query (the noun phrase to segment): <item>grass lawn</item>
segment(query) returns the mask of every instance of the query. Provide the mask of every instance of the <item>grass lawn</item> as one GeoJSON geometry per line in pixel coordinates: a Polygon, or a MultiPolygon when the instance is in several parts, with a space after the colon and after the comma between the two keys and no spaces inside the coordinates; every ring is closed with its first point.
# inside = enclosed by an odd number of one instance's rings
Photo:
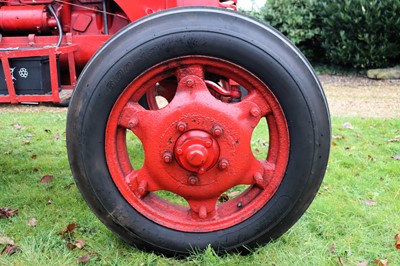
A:
{"type": "Polygon", "coordinates": [[[211,249],[182,260],[178,260],[145,253],[127,245],[112,234],[91,212],[77,190],[70,172],[65,149],[65,124],[66,116],[64,112],[55,113],[40,112],[36,113],[0,113],[0,208],[18,209],[18,215],[5,219],[0,219],[0,251],[4,248],[6,243],[11,241],[22,250],[14,254],[0,256],[0,265],[76,265],[78,257],[90,254],[88,265],[338,265],[358,265],[368,265],[374,265],[375,259],[387,259],[390,265],[400,265],[400,251],[395,248],[395,235],[400,232],[400,117],[392,120],[332,117],[333,137],[332,150],[327,173],[318,195],[309,209],[296,225],[279,239],[247,256],[231,255],[217,257],[211,249]],[[67,249],[68,232],[62,237],[61,233],[71,223],[78,224],[70,241],[84,240],[86,244],[83,248],[67,249]],[[55,177],[47,182],[39,182],[45,174],[55,177]]]}

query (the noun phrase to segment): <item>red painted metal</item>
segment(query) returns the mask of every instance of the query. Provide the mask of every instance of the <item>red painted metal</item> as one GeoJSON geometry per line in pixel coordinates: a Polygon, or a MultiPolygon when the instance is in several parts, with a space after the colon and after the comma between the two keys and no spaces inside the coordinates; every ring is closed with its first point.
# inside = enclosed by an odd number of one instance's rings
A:
{"type": "MultiPolygon", "coordinates": [[[[218,0],[165,0],[145,1],[117,0],[106,0],[107,10],[103,10],[102,0],[9,0],[0,2],[0,55],[2,59],[2,66],[9,95],[0,95],[0,102],[18,103],[23,102],[60,102],[59,90],[73,89],[77,77],[87,62],[103,43],[119,30],[131,22],[149,14],[165,9],[182,6],[210,6],[230,8],[218,0]],[[9,59],[23,56],[27,58],[38,55],[49,56],[52,91],[51,95],[17,95],[9,70],[10,64],[9,59]],[[62,40],[60,48],[55,47],[59,39],[56,18],[51,15],[48,5],[53,7],[60,21],[62,30],[62,40]],[[108,34],[105,34],[104,16],[106,13],[108,34]]],[[[162,96],[168,100],[174,96],[172,91],[164,88],[177,85],[170,81],[166,81],[158,89],[154,95],[149,95],[149,104],[153,103],[153,108],[158,108],[155,100],[155,96],[162,96]]]]}
{"type": "Polygon", "coordinates": [[[57,26],[56,20],[53,18],[48,16],[48,13],[44,5],[37,5],[33,6],[4,6],[0,7],[0,31],[8,33],[13,32],[17,32],[21,34],[25,32],[48,33],[57,26]]]}
{"type": "Polygon", "coordinates": [[[226,61],[212,57],[193,56],[174,59],[152,67],[131,83],[116,102],[110,115],[106,130],[106,159],[112,178],[123,196],[141,214],[158,223],[173,229],[190,232],[209,232],[231,227],[252,216],[270,200],[281,183],[288,162],[289,140],[287,124],[279,103],[265,84],[245,69],[226,61]],[[177,80],[174,96],[165,107],[158,109],[146,109],[138,103],[143,94],[155,89],[155,85],[173,79],[177,80]],[[238,102],[225,102],[214,96],[215,91],[207,86],[206,72],[221,77],[221,81],[243,86],[249,93],[238,102]],[[269,134],[268,157],[260,161],[253,155],[250,144],[253,131],[257,124],[264,119],[268,122],[269,134]],[[139,138],[143,146],[145,158],[143,166],[137,170],[133,168],[128,151],[130,143],[127,137],[132,133],[139,138]],[[239,196],[219,204],[218,199],[224,192],[238,185],[249,185],[239,196]],[[162,190],[169,191],[185,199],[188,206],[179,205],[158,196],[156,192],[162,190]]]}

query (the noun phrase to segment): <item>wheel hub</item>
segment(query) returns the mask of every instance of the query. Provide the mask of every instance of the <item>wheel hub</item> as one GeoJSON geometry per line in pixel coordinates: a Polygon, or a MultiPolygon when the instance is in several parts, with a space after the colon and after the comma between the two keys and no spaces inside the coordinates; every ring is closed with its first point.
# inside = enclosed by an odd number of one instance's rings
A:
{"type": "Polygon", "coordinates": [[[216,140],[208,133],[204,131],[200,130],[191,130],[181,135],[176,142],[174,150],[174,154],[177,161],[181,167],[188,171],[195,172],[203,174],[215,165],[219,157],[219,146],[216,140]]]}

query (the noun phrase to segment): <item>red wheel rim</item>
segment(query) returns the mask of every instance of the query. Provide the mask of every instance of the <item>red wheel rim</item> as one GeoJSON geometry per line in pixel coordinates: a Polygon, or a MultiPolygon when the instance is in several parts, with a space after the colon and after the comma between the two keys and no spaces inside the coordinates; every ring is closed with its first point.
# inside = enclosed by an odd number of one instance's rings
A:
{"type": "Polygon", "coordinates": [[[266,85],[255,76],[239,66],[217,58],[198,56],[178,58],[161,63],[149,69],[133,81],[123,92],[114,105],[107,124],[105,139],[106,160],[113,180],[122,195],[136,211],[154,222],[172,229],[188,232],[207,232],[225,229],[240,223],[253,215],[269,202],[281,183],[287,166],[289,153],[289,135],[286,120],[278,101],[266,85]],[[156,86],[170,79],[175,79],[176,89],[167,95],[173,95],[165,107],[144,109],[138,102],[147,91],[147,100],[156,86]],[[269,140],[268,153],[265,159],[258,160],[254,155],[250,144],[254,128],[262,120],[268,123],[269,140]],[[127,136],[132,133],[140,139],[144,152],[144,162],[142,168],[134,169],[128,150],[127,136]],[[239,185],[247,185],[247,189],[234,198],[221,203],[217,200],[228,190],[239,185]],[[180,196],[187,202],[187,206],[180,205],[157,195],[158,191],[168,191],[180,196]],[[246,89],[247,95],[241,96],[239,85],[246,89]]]}

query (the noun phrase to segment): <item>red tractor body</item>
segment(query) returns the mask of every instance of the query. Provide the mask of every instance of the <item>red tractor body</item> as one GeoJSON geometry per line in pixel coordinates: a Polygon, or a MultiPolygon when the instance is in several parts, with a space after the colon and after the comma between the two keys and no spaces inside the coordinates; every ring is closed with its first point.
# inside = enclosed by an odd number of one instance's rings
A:
{"type": "Polygon", "coordinates": [[[69,98],[76,83],[77,77],[92,55],[114,34],[128,24],[145,16],[161,10],[185,6],[210,6],[236,9],[235,1],[220,2],[219,0],[159,0],[153,1],[101,0],[10,0],[0,3],[0,57],[1,61],[0,72],[0,103],[41,102],[47,102],[60,103],[69,98]]]}

